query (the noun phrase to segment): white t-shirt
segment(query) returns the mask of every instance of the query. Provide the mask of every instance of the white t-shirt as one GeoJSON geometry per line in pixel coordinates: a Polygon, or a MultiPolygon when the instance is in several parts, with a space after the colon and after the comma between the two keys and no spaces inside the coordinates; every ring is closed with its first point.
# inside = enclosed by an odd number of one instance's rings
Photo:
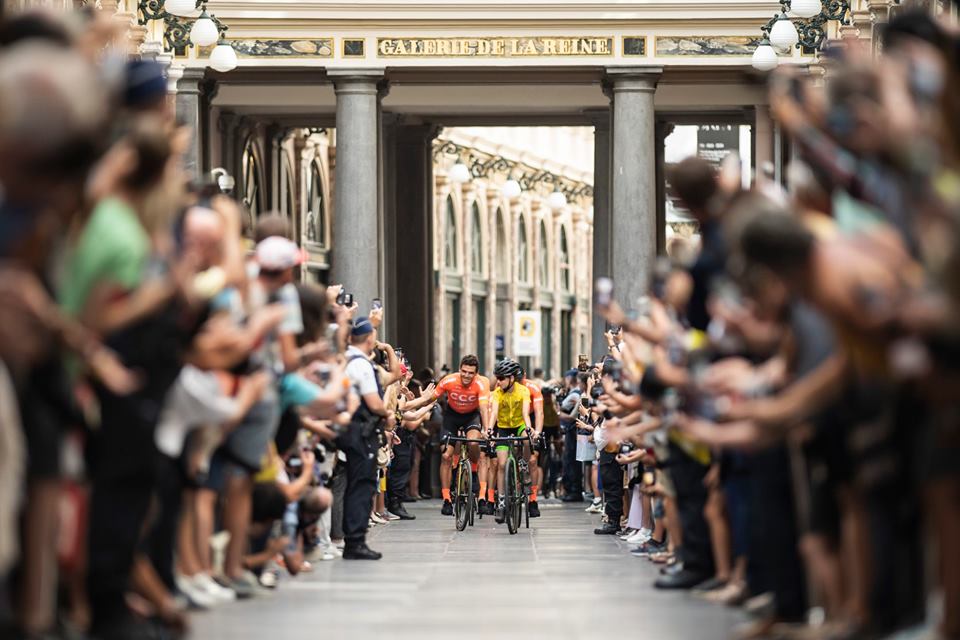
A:
{"type": "Polygon", "coordinates": [[[349,362],[345,371],[353,386],[355,391],[361,396],[372,394],[379,394],[379,389],[373,364],[361,350],[354,346],[349,346],[346,352],[346,356],[349,362]]]}
{"type": "Polygon", "coordinates": [[[182,370],[167,396],[155,435],[155,442],[159,451],[170,457],[177,458],[182,452],[185,439],[191,430],[206,425],[219,425],[232,418],[237,410],[237,401],[225,394],[215,373],[187,365],[182,370]]]}

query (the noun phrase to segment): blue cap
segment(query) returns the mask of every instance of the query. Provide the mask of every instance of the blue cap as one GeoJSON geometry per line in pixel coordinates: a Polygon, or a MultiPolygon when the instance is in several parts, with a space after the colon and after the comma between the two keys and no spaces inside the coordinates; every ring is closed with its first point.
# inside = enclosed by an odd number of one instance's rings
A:
{"type": "Polygon", "coordinates": [[[359,317],[354,320],[351,330],[351,336],[356,337],[364,336],[374,332],[375,328],[369,318],[365,317],[359,317]]]}
{"type": "Polygon", "coordinates": [[[578,375],[579,371],[575,368],[571,368],[564,373],[564,377],[575,377],[578,375]]]}
{"type": "Polygon", "coordinates": [[[133,108],[153,105],[167,96],[167,81],[163,64],[150,60],[132,60],[127,63],[124,81],[124,105],[133,108]]]}

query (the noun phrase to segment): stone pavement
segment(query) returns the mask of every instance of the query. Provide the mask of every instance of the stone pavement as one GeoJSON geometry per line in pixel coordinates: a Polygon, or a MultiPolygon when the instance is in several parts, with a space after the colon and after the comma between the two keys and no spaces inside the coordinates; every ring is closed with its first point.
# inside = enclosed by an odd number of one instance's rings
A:
{"type": "Polygon", "coordinates": [[[373,528],[369,545],[385,555],[379,562],[350,562],[339,560],[315,563],[313,573],[282,581],[275,593],[193,615],[194,638],[201,640],[289,640],[333,638],[356,639],[377,637],[421,639],[447,636],[462,639],[540,638],[563,639],[626,637],[705,640],[724,639],[740,618],[736,612],[702,602],[684,593],[655,591],[651,585],[657,572],[654,566],[627,553],[627,546],[616,538],[591,533],[599,518],[583,513],[583,506],[543,504],[542,517],[514,536],[487,516],[462,533],[455,530],[453,518],[440,516],[437,500],[407,505],[417,519],[373,528]]]}

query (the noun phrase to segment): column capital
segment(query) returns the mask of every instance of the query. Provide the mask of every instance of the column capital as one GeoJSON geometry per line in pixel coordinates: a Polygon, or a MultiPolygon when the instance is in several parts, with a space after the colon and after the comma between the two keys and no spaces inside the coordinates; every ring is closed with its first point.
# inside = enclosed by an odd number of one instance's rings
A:
{"type": "Polygon", "coordinates": [[[606,72],[606,78],[612,85],[613,93],[630,92],[654,92],[663,71],[663,67],[655,66],[632,66],[630,67],[607,67],[606,72]]]}
{"type": "Polygon", "coordinates": [[[335,92],[339,94],[366,94],[379,95],[381,89],[379,85],[384,78],[385,68],[339,68],[327,70],[327,75],[333,81],[335,92]]]}
{"type": "Polygon", "coordinates": [[[611,119],[611,109],[607,108],[591,108],[582,110],[583,115],[589,119],[595,129],[607,131],[610,129],[611,119]]]}
{"type": "Polygon", "coordinates": [[[188,93],[199,95],[202,90],[201,83],[205,76],[205,68],[189,67],[183,69],[183,72],[177,83],[177,92],[181,94],[188,93]]]}

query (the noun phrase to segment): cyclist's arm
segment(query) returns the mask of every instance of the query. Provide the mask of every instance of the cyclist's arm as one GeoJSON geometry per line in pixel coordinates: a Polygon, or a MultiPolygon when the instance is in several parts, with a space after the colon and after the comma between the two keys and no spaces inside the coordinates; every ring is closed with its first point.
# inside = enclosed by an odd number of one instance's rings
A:
{"type": "Polygon", "coordinates": [[[536,434],[542,433],[544,421],[544,416],[543,403],[542,398],[539,402],[535,402],[534,405],[535,422],[534,429],[536,434]]]}
{"type": "Polygon", "coordinates": [[[525,424],[525,426],[528,432],[532,430],[530,419],[530,400],[528,397],[523,399],[522,410],[523,417],[525,424]]]}
{"type": "Polygon", "coordinates": [[[499,411],[499,401],[495,400],[491,403],[492,407],[489,413],[488,432],[492,432],[493,428],[497,423],[499,411]]]}

